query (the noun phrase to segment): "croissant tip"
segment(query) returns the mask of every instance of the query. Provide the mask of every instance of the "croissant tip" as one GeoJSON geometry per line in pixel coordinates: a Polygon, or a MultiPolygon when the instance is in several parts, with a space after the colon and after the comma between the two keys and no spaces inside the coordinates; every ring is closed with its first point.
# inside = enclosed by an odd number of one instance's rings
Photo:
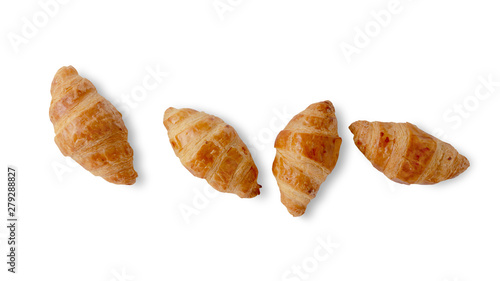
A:
{"type": "Polygon", "coordinates": [[[259,195],[260,195],[260,189],[262,186],[258,184],[257,183],[257,188],[253,188],[250,193],[247,193],[239,196],[242,198],[253,198],[259,195]]]}
{"type": "Polygon", "coordinates": [[[291,196],[282,190],[281,191],[281,203],[286,207],[288,212],[294,217],[298,217],[303,215],[304,214],[307,207],[307,203],[304,205],[298,202],[294,199],[290,197],[291,196]]]}
{"type": "Polygon", "coordinates": [[[69,65],[70,66],[64,66],[58,69],[58,70],[54,76],[53,81],[52,79],[51,87],[50,91],[52,96],[54,96],[56,88],[64,81],[69,77],[73,76],[78,75],[77,71],[73,66],[69,65]]]}
{"type": "Polygon", "coordinates": [[[179,109],[177,109],[173,107],[170,107],[166,109],[163,116],[163,123],[168,130],[168,128],[167,121],[169,117],[170,117],[179,109]]]}
{"type": "Polygon", "coordinates": [[[353,122],[348,128],[351,132],[352,133],[354,134],[354,129],[355,131],[356,126],[353,122]]]}
{"type": "Polygon", "coordinates": [[[331,101],[327,100],[319,102],[315,103],[314,103],[308,106],[306,110],[311,110],[323,112],[327,114],[331,114],[331,113],[335,114],[335,108],[333,105],[331,101]]]}
{"type": "Polygon", "coordinates": [[[367,126],[369,122],[367,121],[355,121],[357,122],[353,122],[349,127],[349,129],[354,135],[358,135],[357,134],[361,128],[367,126]]]}
{"type": "Polygon", "coordinates": [[[164,118],[165,118],[173,111],[177,109],[173,107],[172,107],[170,107],[166,109],[164,113],[164,118]]]}
{"type": "Polygon", "coordinates": [[[289,208],[287,205],[287,209],[290,214],[294,217],[298,217],[302,216],[305,212],[305,209],[293,208],[289,208]]]}
{"type": "Polygon", "coordinates": [[[260,191],[255,192],[255,191],[250,193],[244,194],[236,194],[241,198],[246,199],[250,199],[255,197],[259,195],[260,195],[260,191]]]}
{"type": "Polygon", "coordinates": [[[333,103],[329,100],[326,100],[321,102],[322,103],[324,103],[332,107],[333,107],[333,103]]]}
{"type": "Polygon", "coordinates": [[[136,179],[134,178],[132,179],[120,179],[116,180],[104,179],[107,181],[114,184],[119,185],[132,185],[136,183],[136,179]]]}
{"type": "Polygon", "coordinates": [[[465,172],[470,166],[470,163],[466,156],[460,155],[460,158],[462,158],[458,167],[456,171],[451,177],[452,178],[454,178],[465,172]]]}
{"type": "Polygon", "coordinates": [[[132,168],[131,169],[125,170],[116,174],[111,175],[103,178],[107,181],[114,184],[121,185],[134,185],[138,176],[136,171],[132,168]]]}
{"type": "Polygon", "coordinates": [[[59,75],[74,75],[78,74],[78,71],[71,65],[67,65],[69,66],[64,66],[58,69],[57,73],[56,71],[56,76],[59,75]]]}

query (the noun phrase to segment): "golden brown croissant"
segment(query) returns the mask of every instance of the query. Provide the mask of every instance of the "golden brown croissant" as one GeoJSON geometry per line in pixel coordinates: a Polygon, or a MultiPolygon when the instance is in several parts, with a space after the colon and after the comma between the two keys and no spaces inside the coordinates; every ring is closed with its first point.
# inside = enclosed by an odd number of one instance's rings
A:
{"type": "Polygon", "coordinates": [[[258,171],[247,147],[233,128],[218,117],[191,109],[177,109],[170,107],[165,112],[163,122],[167,130],[171,145],[176,155],[184,166],[196,177],[206,179],[208,183],[218,191],[236,194],[242,198],[251,198],[260,194],[259,188],[262,187],[257,183],[258,171]]]}
{"type": "Polygon", "coordinates": [[[56,134],[55,141],[63,155],[71,157],[82,166],[93,174],[99,176],[112,183],[130,185],[135,183],[137,174],[133,167],[133,151],[127,140],[128,132],[123,122],[121,115],[111,103],[98,94],[95,87],[89,80],[82,78],[72,66],[60,68],[55,75],[51,87],[52,99],[49,114],[56,134]]]}
{"type": "Polygon", "coordinates": [[[276,155],[272,169],[280,189],[282,202],[293,216],[301,216],[305,211],[308,204],[316,195],[320,186],[335,167],[338,158],[341,141],[337,131],[337,121],[334,107],[330,101],[325,101],[310,105],[309,107],[292,118],[283,131],[279,133],[275,141],[276,155]]]}
{"type": "Polygon", "coordinates": [[[377,169],[383,173],[390,179],[396,182],[406,184],[433,184],[456,177],[463,172],[469,167],[469,162],[466,157],[459,154],[456,149],[449,144],[442,141],[421,130],[415,125],[408,123],[392,123],[378,122],[358,121],[350,125],[349,128],[354,135],[354,141],[356,145],[360,150],[373,165],[377,169]]]}

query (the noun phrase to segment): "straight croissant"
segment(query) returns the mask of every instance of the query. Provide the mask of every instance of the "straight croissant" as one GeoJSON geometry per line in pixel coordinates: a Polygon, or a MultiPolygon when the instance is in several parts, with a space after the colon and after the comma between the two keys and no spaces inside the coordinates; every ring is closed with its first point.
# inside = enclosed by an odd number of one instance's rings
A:
{"type": "Polygon", "coordinates": [[[227,124],[221,119],[215,116],[189,108],[179,109],[170,107],[164,112],[163,123],[168,132],[170,143],[176,155],[182,163],[194,176],[205,179],[213,187],[220,192],[233,193],[243,198],[251,198],[260,194],[259,188],[262,187],[257,183],[258,171],[247,147],[240,138],[233,127],[227,124]]]}
{"type": "Polygon", "coordinates": [[[50,119],[54,126],[55,136],[54,140],[63,155],[72,157],[76,162],[96,176],[100,176],[111,183],[131,185],[136,181],[137,174],[133,167],[133,151],[128,142],[128,132],[121,115],[111,103],[98,94],[93,84],[88,80],[80,76],[74,67],[69,66],[60,68],[55,75],[51,87],[52,98],[49,111],[50,119]]]}
{"type": "Polygon", "coordinates": [[[303,111],[296,115],[278,135],[275,142],[276,154],[272,169],[281,193],[281,201],[292,216],[300,216],[304,214],[308,204],[316,195],[321,185],[332,171],[336,165],[342,140],[338,134],[337,121],[333,104],[329,100],[310,105],[303,111]]]}
{"type": "Polygon", "coordinates": [[[429,185],[457,177],[470,166],[468,159],[462,155],[451,145],[438,139],[423,131],[413,124],[406,123],[378,122],[356,121],[349,128],[354,135],[354,141],[356,145],[376,169],[380,171],[393,181],[404,184],[416,184],[429,185]]]}

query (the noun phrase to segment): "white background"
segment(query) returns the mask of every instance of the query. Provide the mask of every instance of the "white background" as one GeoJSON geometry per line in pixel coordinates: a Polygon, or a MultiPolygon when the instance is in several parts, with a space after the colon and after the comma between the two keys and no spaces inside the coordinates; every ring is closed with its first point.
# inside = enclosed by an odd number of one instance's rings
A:
{"type": "Polygon", "coordinates": [[[15,165],[18,169],[18,275],[9,274],[5,263],[7,230],[2,221],[0,231],[0,280],[98,280],[107,281],[188,280],[282,280],[487,281],[500,280],[500,192],[497,180],[500,152],[497,145],[500,96],[500,66],[499,7],[497,1],[450,1],[411,0],[303,1],[288,0],[268,1],[237,0],[176,1],[71,1],[44,9],[39,1],[2,1],[0,5],[1,147],[1,219],[6,221],[6,166],[15,165]],[[135,154],[134,164],[139,176],[134,186],[116,186],[94,176],[64,158],[53,141],[54,131],[48,115],[51,81],[57,69],[70,64],[96,85],[99,93],[127,112],[125,120],[135,154]],[[259,170],[260,197],[244,200],[234,195],[211,192],[204,180],[193,177],[175,157],[162,122],[163,111],[170,106],[195,108],[219,116],[234,127],[250,148],[259,170]],[[339,161],[302,218],[293,218],[280,202],[279,190],[271,171],[274,138],[290,118],[311,103],[329,99],[336,107],[340,134],[343,139],[339,161]],[[354,145],[348,125],[357,120],[410,122],[450,142],[471,161],[471,167],[458,178],[433,186],[404,186],[392,183],[370,165],[354,145]],[[162,73],[152,87],[140,93],[143,81],[155,68],[162,73]],[[336,243],[333,252],[323,251],[320,262],[313,255],[324,240],[336,243]],[[389,10],[395,12],[380,25],[373,16],[389,10]],[[341,49],[349,44],[357,50],[347,57],[341,49]],[[493,80],[489,93],[480,80],[493,80]],[[368,42],[358,30],[370,29],[368,42]],[[301,275],[291,273],[295,266],[301,268],[301,275]],[[193,211],[184,216],[180,209],[193,211]],[[27,30],[31,22],[37,30],[27,30]]]}

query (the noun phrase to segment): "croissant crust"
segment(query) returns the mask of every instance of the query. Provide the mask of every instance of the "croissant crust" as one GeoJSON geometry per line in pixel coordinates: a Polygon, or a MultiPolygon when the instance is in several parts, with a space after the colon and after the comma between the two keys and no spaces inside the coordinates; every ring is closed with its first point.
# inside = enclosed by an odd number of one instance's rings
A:
{"type": "Polygon", "coordinates": [[[301,216],[305,211],[308,204],[316,195],[321,185],[334,168],[338,159],[341,140],[337,132],[337,121],[334,107],[330,101],[325,101],[310,105],[308,108],[296,115],[278,135],[275,142],[276,154],[272,169],[280,189],[282,202],[293,216],[301,216]]]}
{"type": "Polygon", "coordinates": [[[349,128],[354,135],[354,142],[359,149],[373,165],[375,168],[383,173],[390,179],[396,182],[404,184],[419,184],[426,185],[435,184],[445,180],[451,179],[456,177],[465,171],[470,165],[468,159],[462,155],[452,146],[423,131],[416,126],[410,123],[399,123],[356,121],[349,128]]]}
{"type": "Polygon", "coordinates": [[[130,185],[135,183],[137,174],[133,167],[133,151],[127,140],[128,132],[123,122],[121,115],[111,103],[98,94],[95,87],[89,80],[82,78],[72,66],[60,68],[52,81],[51,90],[52,98],[49,111],[50,119],[54,126],[55,136],[54,141],[64,156],[70,156],[78,163],[93,174],[113,183],[130,185]]]}
{"type": "Polygon", "coordinates": [[[240,138],[233,127],[227,124],[221,119],[215,116],[188,108],[178,109],[170,107],[165,111],[163,122],[167,130],[171,145],[176,155],[184,166],[195,176],[204,179],[218,191],[236,194],[242,198],[251,198],[260,194],[260,186],[257,182],[258,170],[247,147],[240,138]]]}

